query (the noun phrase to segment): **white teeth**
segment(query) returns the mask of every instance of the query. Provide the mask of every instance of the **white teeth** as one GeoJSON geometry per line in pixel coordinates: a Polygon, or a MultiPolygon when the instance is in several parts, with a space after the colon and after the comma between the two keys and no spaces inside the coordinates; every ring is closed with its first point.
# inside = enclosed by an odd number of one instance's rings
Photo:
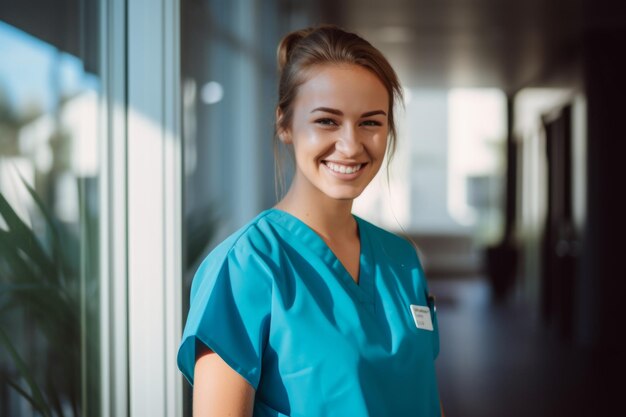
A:
{"type": "Polygon", "coordinates": [[[351,174],[356,172],[361,169],[362,164],[359,164],[355,166],[349,166],[337,164],[330,162],[326,162],[326,166],[328,166],[332,171],[344,174],[351,174]]]}

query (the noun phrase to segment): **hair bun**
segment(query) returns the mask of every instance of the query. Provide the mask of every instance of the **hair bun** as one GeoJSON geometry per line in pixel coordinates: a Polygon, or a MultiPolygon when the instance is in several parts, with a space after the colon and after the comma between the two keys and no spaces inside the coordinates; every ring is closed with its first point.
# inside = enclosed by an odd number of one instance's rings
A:
{"type": "Polygon", "coordinates": [[[277,51],[277,62],[278,70],[282,73],[283,69],[287,63],[293,50],[295,45],[302,39],[304,38],[314,30],[314,28],[306,28],[289,33],[283,37],[278,46],[277,51]]]}

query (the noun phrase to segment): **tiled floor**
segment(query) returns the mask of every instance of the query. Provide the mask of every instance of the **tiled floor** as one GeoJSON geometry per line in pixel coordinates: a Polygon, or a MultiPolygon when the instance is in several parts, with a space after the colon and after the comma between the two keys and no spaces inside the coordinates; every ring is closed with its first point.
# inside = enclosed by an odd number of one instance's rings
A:
{"type": "Polygon", "coordinates": [[[616,377],[621,375],[616,366],[615,358],[594,354],[559,341],[539,323],[520,300],[492,304],[489,288],[483,279],[429,279],[430,292],[437,296],[437,310],[440,329],[440,354],[437,360],[437,367],[441,397],[447,417],[536,416],[585,416],[626,415],[624,404],[626,383],[616,377]]]}

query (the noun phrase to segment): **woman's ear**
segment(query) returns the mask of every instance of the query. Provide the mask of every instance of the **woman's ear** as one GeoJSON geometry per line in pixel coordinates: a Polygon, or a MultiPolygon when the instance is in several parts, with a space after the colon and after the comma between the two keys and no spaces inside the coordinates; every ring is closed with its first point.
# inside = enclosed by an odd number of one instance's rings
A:
{"type": "Polygon", "coordinates": [[[285,144],[292,144],[291,135],[288,131],[284,130],[279,130],[278,132],[278,136],[280,141],[285,144]]]}
{"type": "Polygon", "coordinates": [[[292,143],[290,130],[282,128],[281,127],[284,114],[281,109],[277,106],[276,113],[276,118],[277,134],[280,141],[285,144],[290,144],[292,143]]]}

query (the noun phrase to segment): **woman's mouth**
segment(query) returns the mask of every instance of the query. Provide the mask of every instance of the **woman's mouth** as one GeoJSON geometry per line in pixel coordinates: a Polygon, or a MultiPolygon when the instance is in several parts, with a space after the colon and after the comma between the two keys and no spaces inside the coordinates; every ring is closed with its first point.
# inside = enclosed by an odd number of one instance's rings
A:
{"type": "Polygon", "coordinates": [[[345,178],[355,177],[361,170],[366,164],[363,163],[359,164],[344,164],[328,161],[322,161],[331,173],[345,178]]]}

